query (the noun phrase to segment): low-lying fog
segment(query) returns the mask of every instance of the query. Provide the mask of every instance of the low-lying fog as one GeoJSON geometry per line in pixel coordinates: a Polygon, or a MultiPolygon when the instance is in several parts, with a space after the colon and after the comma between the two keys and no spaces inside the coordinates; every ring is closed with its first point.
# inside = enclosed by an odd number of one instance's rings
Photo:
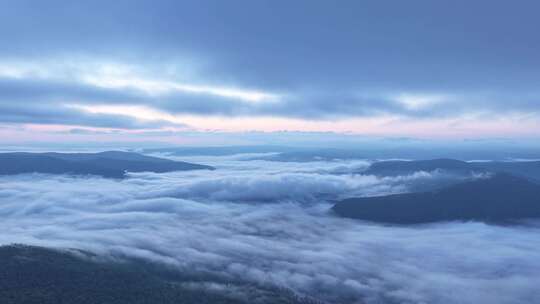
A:
{"type": "Polygon", "coordinates": [[[341,218],[330,213],[331,201],[351,196],[385,194],[405,191],[416,183],[442,178],[439,173],[423,173],[393,178],[379,178],[358,174],[370,164],[364,161],[284,163],[256,160],[245,161],[238,157],[182,157],[186,161],[197,162],[217,167],[216,171],[197,171],[162,174],[145,173],[135,174],[124,180],[29,174],[0,178],[0,244],[20,243],[57,247],[70,247],[88,250],[107,256],[126,255],[162,262],[188,273],[209,272],[221,276],[290,288],[297,292],[332,302],[406,303],[531,303],[540,298],[540,226],[534,224],[504,227],[475,222],[438,224],[402,227],[382,225],[341,218]]]}

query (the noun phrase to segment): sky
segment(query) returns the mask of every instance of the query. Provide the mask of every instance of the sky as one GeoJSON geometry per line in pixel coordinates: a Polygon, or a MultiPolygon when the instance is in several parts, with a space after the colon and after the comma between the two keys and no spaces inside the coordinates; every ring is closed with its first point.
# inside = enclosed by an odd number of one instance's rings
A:
{"type": "Polygon", "coordinates": [[[324,142],[338,138],[412,138],[434,140],[509,139],[531,141],[540,139],[540,38],[538,34],[540,4],[536,1],[293,1],[72,1],[48,1],[4,0],[0,7],[0,144],[122,142],[137,145],[202,145],[295,143],[307,138],[324,142]]]}

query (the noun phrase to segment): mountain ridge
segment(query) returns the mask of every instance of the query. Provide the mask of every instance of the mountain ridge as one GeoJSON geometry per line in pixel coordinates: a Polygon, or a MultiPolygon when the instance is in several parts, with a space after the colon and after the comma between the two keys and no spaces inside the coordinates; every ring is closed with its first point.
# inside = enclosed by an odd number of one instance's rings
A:
{"type": "Polygon", "coordinates": [[[540,183],[540,161],[505,162],[499,161],[473,162],[468,162],[454,159],[440,158],[441,159],[417,160],[406,161],[404,160],[396,160],[375,162],[364,171],[359,173],[363,174],[381,176],[388,176],[409,175],[419,171],[428,171],[440,170],[459,175],[477,173],[496,173],[500,172],[514,175],[526,178],[540,183]]]}
{"type": "Polygon", "coordinates": [[[160,173],[176,171],[207,169],[205,170],[215,170],[211,166],[171,160],[154,157],[131,152],[115,151],[106,151],[97,153],[64,153],[50,152],[40,153],[20,152],[0,153],[0,175],[10,175],[28,173],[63,174],[80,175],[95,175],[110,178],[124,178],[127,172],[147,172],[145,171],[160,173]]]}
{"type": "Polygon", "coordinates": [[[468,221],[472,220],[492,222],[500,222],[540,217],[540,186],[523,178],[504,173],[498,173],[491,177],[460,183],[432,191],[407,193],[373,197],[350,198],[337,202],[332,209],[339,216],[377,222],[400,224],[415,224],[446,221],[468,221]]]}

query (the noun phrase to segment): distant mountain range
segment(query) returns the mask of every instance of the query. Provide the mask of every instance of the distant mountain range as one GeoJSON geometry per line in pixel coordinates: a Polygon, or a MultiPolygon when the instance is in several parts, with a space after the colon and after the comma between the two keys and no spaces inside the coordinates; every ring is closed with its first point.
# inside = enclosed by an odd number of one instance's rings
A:
{"type": "Polygon", "coordinates": [[[475,220],[493,222],[503,222],[519,219],[540,217],[540,186],[524,178],[515,176],[505,173],[499,173],[489,178],[483,178],[457,184],[434,191],[426,192],[410,193],[373,197],[352,198],[343,200],[334,205],[333,210],[340,216],[370,221],[401,224],[412,224],[445,221],[462,221],[475,220]]]}
{"type": "Polygon", "coordinates": [[[95,175],[110,178],[123,178],[126,172],[143,172],[147,171],[159,173],[175,171],[194,170],[202,169],[213,170],[214,168],[210,166],[177,161],[147,156],[131,152],[111,151],[96,153],[28,153],[24,152],[6,153],[0,153],[0,175],[10,175],[26,173],[64,174],[83,175],[95,175]]]}
{"type": "Polygon", "coordinates": [[[272,155],[267,155],[255,156],[251,159],[261,159],[270,161],[291,162],[302,162],[342,160],[363,159],[410,159],[415,160],[439,158],[448,158],[461,160],[484,159],[503,161],[511,159],[540,159],[540,154],[538,149],[494,149],[485,148],[484,150],[470,149],[453,149],[449,147],[416,148],[398,147],[370,146],[366,145],[361,147],[353,148],[301,148],[277,149],[266,151],[269,152],[279,152],[272,155]]]}
{"type": "Polygon", "coordinates": [[[177,156],[199,156],[203,155],[208,156],[222,156],[239,154],[262,153],[278,153],[289,151],[295,151],[301,148],[299,148],[280,146],[275,146],[262,145],[258,146],[225,146],[203,147],[180,147],[158,148],[144,149],[142,153],[165,153],[177,156]]]}
{"type": "Polygon", "coordinates": [[[383,140],[383,142],[369,144],[349,145],[345,147],[322,148],[321,145],[313,146],[293,146],[271,145],[239,146],[215,146],[147,148],[135,151],[147,154],[154,153],[165,153],[177,156],[190,156],[194,155],[221,156],[239,154],[262,154],[252,156],[246,159],[252,159],[285,162],[308,162],[324,160],[328,161],[337,160],[366,159],[388,159],[397,158],[418,160],[422,159],[443,158],[449,158],[462,160],[485,159],[505,161],[511,159],[540,159],[540,150],[536,147],[526,147],[506,142],[499,145],[482,145],[481,149],[478,143],[470,145],[430,145],[423,142],[414,144],[406,139],[383,140]],[[272,155],[263,155],[268,153],[272,155]]]}
{"type": "Polygon", "coordinates": [[[434,159],[432,160],[400,161],[388,161],[374,162],[366,171],[360,172],[363,174],[382,176],[389,176],[408,175],[420,171],[424,171],[428,172],[436,170],[441,170],[452,174],[459,175],[475,173],[499,172],[503,172],[527,178],[536,181],[540,181],[540,161],[506,162],[495,161],[477,162],[468,162],[451,159],[434,159]]]}

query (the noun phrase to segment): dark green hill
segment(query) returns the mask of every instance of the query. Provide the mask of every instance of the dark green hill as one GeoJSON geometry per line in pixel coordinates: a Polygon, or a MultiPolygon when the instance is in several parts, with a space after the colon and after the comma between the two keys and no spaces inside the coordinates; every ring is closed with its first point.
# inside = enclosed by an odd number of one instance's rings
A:
{"type": "Polygon", "coordinates": [[[493,172],[491,173],[503,172],[537,181],[540,181],[540,161],[506,162],[495,161],[479,162],[468,162],[451,159],[434,159],[430,160],[402,161],[387,161],[375,162],[365,171],[361,173],[380,176],[389,176],[408,175],[420,171],[428,171],[441,170],[451,174],[460,175],[474,173],[472,172],[480,173],[493,172]]]}
{"type": "Polygon", "coordinates": [[[473,165],[467,162],[451,159],[435,159],[431,160],[403,161],[395,160],[397,161],[383,161],[374,163],[363,173],[381,176],[390,176],[405,175],[420,171],[433,171],[438,169],[458,173],[468,173],[474,170],[487,171],[484,169],[473,165]]]}
{"type": "Polygon", "coordinates": [[[214,169],[213,167],[185,162],[175,161],[128,152],[114,151],[97,153],[27,153],[23,152],[9,153],[0,153],[0,175],[9,175],[27,173],[63,174],[84,175],[96,175],[111,178],[121,178],[125,176],[125,172],[144,172],[146,171],[159,173],[175,171],[206,169],[214,169]]]}
{"type": "Polygon", "coordinates": [[[297,296],[288,290],[222,281],[218,283],[225,287],[224,291],[210,288],[194,288],[197,282],[216,282],[212,276],[187,277],[167,269],[161,265],[150,264],[139,261],[109,262],[98,262],[92,259],[90,254],[76,251],[77,255],[70,253],[38,247],[15,245],[0,247],[0,303],[5,304],[153,304],[197,304],[201,303],[214,304],[249,304],[253,303],[300,304],[315,304],[316,302],[297,296]]]}
{"type": "Polygon", "coordinates": [[[334,205],[333,210],[340,216],[370,221],[403,224],[409,224],[459,220],[463,221],[474,220],[500,222],[526,218],[540,217],[540,186],[525,179],[502,173],[490,178],[482,179],[461,183],[432,192],[409,193],[375,197],[353,198],[341,201],[334,205]]]}

